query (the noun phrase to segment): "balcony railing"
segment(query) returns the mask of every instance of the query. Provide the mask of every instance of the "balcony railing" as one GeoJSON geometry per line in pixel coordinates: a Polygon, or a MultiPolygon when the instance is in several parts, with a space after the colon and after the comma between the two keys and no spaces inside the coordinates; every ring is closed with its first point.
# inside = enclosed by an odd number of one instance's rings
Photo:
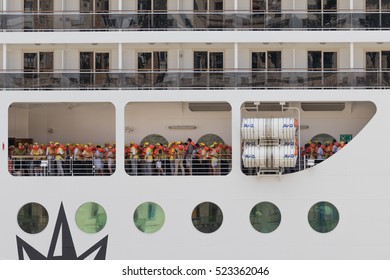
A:
{"type": "Polygon", "coordinates": [[[0,87],[4,90],[29,90],[34,89],[49,90],[53,89],[74,90],[91,90],[107,89],[116,90],[131,89],[135,90],[150,89],[160,89],[165,90],[178,89],[182,90],[199,89],[281,89],[285,88],[312,89],[372,88],[390,88],[390,70],[379,70],[367,71],[363,69],[340,69],[332,71],[312,71],[295,69],[276,71],[255,71],[243,70],[197,71],[185,69],[181,70],[144,72],[132,71],[88,72],[5,72],[0,73],[0,87]]]}
{"type": "Polygon", "coordinates": [[[180,30],[184,31],[191,30],[297,30],[347,30],[351,29],[364,30],[385,30],[390,29],[390,12],[302,12],[298,11],[292,12],[263,12],[259,13],[243,12],[206,13],[186,12],[181,11],[164,13],[141,13],[130,11],[118,13],[76,13],[72,12],[54,13],[16,13],[6,12],[0,15],[0,28],[4,31],[90,31],[104,31],[109,30],[120,31],[145,31],[154,30],[163,31],[180,30]]]}

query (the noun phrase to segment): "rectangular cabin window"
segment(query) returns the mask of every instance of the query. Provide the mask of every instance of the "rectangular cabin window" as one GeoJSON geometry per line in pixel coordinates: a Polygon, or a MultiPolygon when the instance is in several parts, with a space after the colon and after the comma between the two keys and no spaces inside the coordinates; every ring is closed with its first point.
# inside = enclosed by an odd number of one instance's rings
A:
{"type": "Polygon", "coordinates": [[[81,0],[80,3],[80,11],[83,12],[93,12],[95,11],[100,12],[104,12],[109,11],[109,0],[81,0]]]}
{"type": "Polygon", "coordinates": [[[41,52],[37,53],[24,53],[24,71],[27,72],[43,72],[52,71],[53,69],[53,52],[41,52]]]}
{"type": "Polygon", "coordinates": [[[159,70],[159,71],[163,70],[167,70],[167,56],[168,56],[167,52],[160,52],[156,51],[154,52],[139,52],[138,55],[138,70],[141,71],[159,70]]]}
{"type": "Polygon", "coordinates": [[[167,0],[138,0],[138,11],[167,11],[167,0]]]}
{"type": "Polygon", "coordinates": [[[24,11],[27,12],[36,12],[53,11],[53,0],[24,0],[24,11]]]}
{"type": "Polygon", "coordinates": [[[194,52],[194,67],[195,71],[196,71],[214,70],[223,69],[224,65],[223,59],[223,52],[213,52],[201,51],[198,51],[194,52]]]}
{"type": "Polygon", "coordinates": [[[252,70],[263,70],[267,69],[274,70],[280,70],[281,68],[281,51],[269,51],[267,52],[252,52],[252,70]]]}
{"type": "Polygon", "coordinates": [[[368,71],[377,70],[381,69],[386,70],[390,69],[390,51],[373,51],[371,52],[366,52],[366,70],[368,71]]]}
{"type": "Polygon", "coordinates": [[[390,10],[390,0],[366,0],[366,11],[378,11],[383,10],[381,11],[386,11],[390,10]]]}
{"type": "Polygon", "coordinates": [[[336,70],[337,68],[337,52],[332,52],[312,51],[308,51],[308,70],[314,71],[329,70],[336,70]]]}
{"type": "Polygon", "coordinates": [[[337,0],[308,0],[307,5],[308,12],[309,11],[324,11],[337,10],[337,0]]]}
{"type": "Polygon", "coordinates": [[[281,0],[252,0],[252,11],[280,11],[281,9],[281,0]]]}
{"type": "Polygon", "coordinates": [[[223,0],[194,0],[194,11],[222,11],[223,9],[223,0]]]}

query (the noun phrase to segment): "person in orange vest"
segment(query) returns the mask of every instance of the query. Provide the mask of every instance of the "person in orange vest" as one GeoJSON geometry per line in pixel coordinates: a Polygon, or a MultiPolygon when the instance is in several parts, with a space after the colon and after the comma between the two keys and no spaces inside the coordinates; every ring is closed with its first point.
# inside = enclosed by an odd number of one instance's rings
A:
{"type": "Polygon", "coordinates": [[[49,175],[54,175],[55,171],[54,173],[55,167],[54,163],[55,153],[55,148],[53,140],[52,142],[51,140],[47,146],[46,151],[46,155],[48,162],[48,171],[49,175]]]}
{"type": "Polygon", "coordinates": [[[184,159],[185,153],[184,146],[179,140],[177,143],[176,141],[175,156],[175,171],[174,175],[177,176],[179,167],[180,167],[181,171],[183,176],[185,176],[185,171],[183,161],[184,163],[184,159]]]}
{"type": "Polygon", "coordinates": [[[145,154],[144,159],[146,168],[145,169],[145,175],[151,176],[153,172],[152,168],[153,160],[153,145],[152,145],[147,142],[145,143],[144,144],[145,154]]]}
{"type": "Polygon", "coordinates": [[[25,161],[23,156],[27,155],[26,154],[26,150],[25,146],[21,143],[18,143],[18,145],[14,150],[14,161],[15,161],[14,165],[15,175],[21,176],[24,175],[25,161]]]}
{"type": "Polygon", "coordinates": [[[211,160],[211,165],[210,163],[212,175],[217,176],[215,175],[219,175],[219,170],[220,162],[219,158],[220,148],[213,145],[212,144],[211,149],[212,147],[211,152],[209,156],[211,160]]]}
{"type": "Polygon", "coordinates": [[[167,150],[168,150],[167,154],[169,162],[169,166],[170,174],[172,177],[175,173],[175,144],[176,143],[172,142],[168,144],[167,150]]]}
{"type": "Polygon", "coordinates": [[[84,159],[83,164],[83,171],[82,173],[88,176],[93,174],[93,147],[90,145],[84,145],[83,158],[84,159]]]}
{"type": "Polygon", "coordinates": [[[193,161],[195,149],[195,144],[192,140],[191,138],[188,138],[186,143],[185,150],[185,156],[186,166],[190,177],[191,176],[193,175],[193,168],[192,170],[193,165],[193,161]]]}
{"type": "Polygon", "coordinates": [[[160,143],[156,143],[156,144],[153,151],[153,156],[156,162],[156,167],[157,173],[159,176],[161,175],[165,176],[166,175],[163,169],[162,160],[163,162],[163,147],[160,143]]]}
{"type": "Polygon", "coordinates": [[[33,168],[34,176],[40,176],[42,175],[41,164],[41,157],[43,153],[38,143],[34,143],[30,151],[30,155],[33,156],[33,168]]]}
{"type": "Polygon", "coordinates": [[[138,174],[138,165],[139,155],[138,157],[139,151],[139,145],[134,143],[132,143],[132,145],[130,147],[130,151],[129,155],[131,167],[131,171],[130,175],[135,176],[139,175],[138,174]]]}
{"type": "Polygon", "coordinates": [[[65,154],[63,145],[60,145],[59,141],[58,143],[57,141],[54,145],[55,160],[57,168],[57,176],[64,176],[64,172],[63,170],[62,163],[65,154]]]}
{"type": "Polygon", "coordinates": [[[110,146],[108,147],[109,151],[106,156],[107,160],[107,164],[109,175],[112,175],[114,173],[115,169],[116,150],[115,144],[112,146],[110,146]]]}

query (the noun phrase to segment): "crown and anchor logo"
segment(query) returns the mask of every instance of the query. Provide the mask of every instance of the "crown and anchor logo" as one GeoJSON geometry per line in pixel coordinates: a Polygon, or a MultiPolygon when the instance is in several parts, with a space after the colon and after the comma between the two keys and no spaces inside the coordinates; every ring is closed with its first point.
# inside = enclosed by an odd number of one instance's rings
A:
{"type": "Polygon", "coordinates": [[[79,256],[77,255],[63,205],[61,202],[61,204],[51,242],[47,256],[44,255],[30,245],[18,236],[16,236],[19,260],[29,259],[32,260],[83,260],[90,257],[92,254],[96,253],[94,260],[105,260],[108,240],[108,235],[106,236],[79,256]],[[60,232],[61,233],[62,249],[62,255],[55,255],[56,250],[59,243],[60,232]]]}

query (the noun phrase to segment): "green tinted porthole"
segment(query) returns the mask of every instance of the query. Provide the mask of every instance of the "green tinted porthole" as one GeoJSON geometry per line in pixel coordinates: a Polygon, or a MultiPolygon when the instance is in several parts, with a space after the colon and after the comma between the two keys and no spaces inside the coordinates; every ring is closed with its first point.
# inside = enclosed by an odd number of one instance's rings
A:
{"type": "Polygon", "coordinates": [[[192,223],[196,229],[203,233],[212,233],[218,230],[222,224],[223,220],[223,214],[220,208],[215,204],[211,202],[203,202],[195,207],[192,213],[192,223]]]}
{"type": "Polygon", "coordinates": [[[100,231],[105,227],[107,220],[107,216],[105,211],[103,207],[97,203],[91,202],[87,202],[79,207],[76,213],[76,223],[80,230],[87,233],[96,233],[100,231]]]}
{"type": "Polygon", "coordinates": [[[42,232],[46,228],[49,219],[47,210],[41,204],[37,203],[28,203],[21,208],[18,213],[17,220],[20,227],[23,231],[30,234],[34,234],[42,232]]]}
{"type": "Polygon", "coordinates": [[[308,215],[308,221],[311,227],[316,231],[322,233],[327,233],[335,229],[339,221],[339,213],[336,207],[332,204],[328,202],[318,202],[310,208],[308,215]]]}
{"type": "Polygon", "coordinates": [[[153,202],[145,202],[138,206],[135,211],[133,216],[133,220],[136,227],[141,231],[145,233],[155,233],[163,227],[165,220],[165,214],[162,208],[157,204],[153,202]]]}
{"type": "Polygon", "coordinates": [[[281,222],[281,215],[280,211],[277,206],[272,203],[268,202],[261,202],[253,207],[250,213],[250,222],[254,229],[262,233],[268,233],[272,232],[277,229],[281,222]]]}

